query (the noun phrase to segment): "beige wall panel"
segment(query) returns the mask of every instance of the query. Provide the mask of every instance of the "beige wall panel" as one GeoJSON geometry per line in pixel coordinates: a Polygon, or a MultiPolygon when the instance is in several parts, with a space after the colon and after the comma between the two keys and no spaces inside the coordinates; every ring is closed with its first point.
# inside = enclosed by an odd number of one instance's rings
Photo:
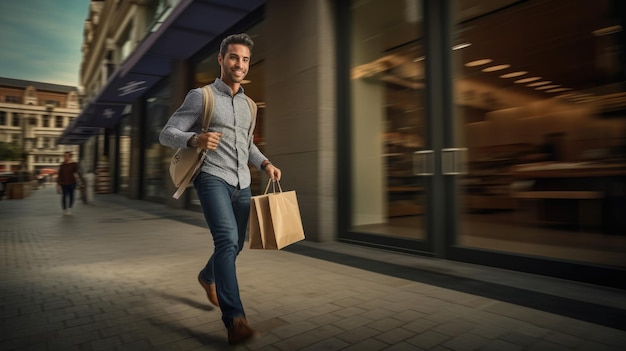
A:
{"type": "Polygon", "coordinates": [[[264,36],[273,40],[267,40],[264,85],[267,107],[264,127],[266,155],[284,171],[284,186],[297,192],[307,239],[313,241],[333,241],[336,235],[335,144],[336,130],[335,111],[335,51],[332,6],[331,1],[307,0],[301,1],[269,0],[266,5],[266,19],[264,25],[264,36]]]}
{"type": "Polygon", "coordinates": [[[276,155],[277,154],[294,153],[309,152],[317,150],[318,141],[317,111],[311,110],[302,110],[297,116],[280,118],[276,118],[269,110],[267,114],[268,116],[265,122],[265,138],[266,144],[265,149],[267,153],[276,155]],[[268,121],[271,117],[272,121],[268,121]]]}

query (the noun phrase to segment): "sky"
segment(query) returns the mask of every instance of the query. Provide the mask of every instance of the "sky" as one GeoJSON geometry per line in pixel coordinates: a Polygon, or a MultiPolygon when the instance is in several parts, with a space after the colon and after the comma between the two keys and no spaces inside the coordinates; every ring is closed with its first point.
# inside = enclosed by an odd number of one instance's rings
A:
{"type": "Polygon", "coordinates": [[[83,40],[84,23],[87,18],[90,0],[0,0],[0,77],[43,82],[77,87],[80,83],[79,78],[80,65],[82,58],[81,48],[83,40]]]}

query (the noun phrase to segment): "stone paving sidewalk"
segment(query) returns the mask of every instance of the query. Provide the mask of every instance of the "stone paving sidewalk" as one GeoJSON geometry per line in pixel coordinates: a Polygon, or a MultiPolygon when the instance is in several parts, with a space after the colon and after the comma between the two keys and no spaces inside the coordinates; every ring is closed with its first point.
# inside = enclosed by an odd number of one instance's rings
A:
{"type": "Polygon", "coordinates": [[[290,250],[268,252],[245,249],[238,258],[238,273],[243,302],[251,325],[260,330],[262,336],[248,345],[229,347],[219,311],[210,306],[195,277],[213,248],[200,213],[170,209],[158,204],[129,200],[117,195],[99,195],[93,205],[77,203],[72,216],[63,216],[53,187],[36,190],[26,200],[0,200],[0,350],[284,350],[624,350],[626,346],[626,325],[622,324],[624,292],[591,287],[589,291],[599,291],[614,304],[606,309],[617,313],[610,326],[570,317],[475,294],[371,270],[327,259],[345,252],[362,252],[364,256],[388,255],[374,250],[343,245],[299,244],[290,250]],[[327,253],[316,256],[301,254],[308,248],[327,253]]]}

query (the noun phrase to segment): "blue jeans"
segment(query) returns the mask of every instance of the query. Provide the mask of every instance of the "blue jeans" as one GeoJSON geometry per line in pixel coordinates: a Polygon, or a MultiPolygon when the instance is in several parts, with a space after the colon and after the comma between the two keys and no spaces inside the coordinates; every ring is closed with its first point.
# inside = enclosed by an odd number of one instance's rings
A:
{"type": "Polygon", "coordinates": [[[206,173],[200,172],[193,182],[207,223],[213,237],[214,247],[214,252],[200,274],[207,283],[215,282],[217,294],[224,324],[229,326],[234,317],[245,317],[240,295],[236,273],[236,257],[243,248],[249,218],[251,193],[250,188],[239,189],[230,185],[220,178],[206,173]]]}
{"type": "Polygon", "coordinates": [[[76,184],[72,184],[70,185],[63,185],[61,186],[62,190],[62,206],[63,210],[67,209],[69,206],[70,210],[73,207],[75,190],[77,185],[76,184]]]}

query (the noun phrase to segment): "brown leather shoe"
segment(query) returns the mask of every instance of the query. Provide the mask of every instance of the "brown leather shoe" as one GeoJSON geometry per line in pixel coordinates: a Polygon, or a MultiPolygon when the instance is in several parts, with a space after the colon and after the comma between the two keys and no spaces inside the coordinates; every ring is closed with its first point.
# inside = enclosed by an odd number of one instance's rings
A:
{"type": "Polygon", "coordinates": [[[243,317],[234,318],[231,324],[228,328],[228,340],[230,345],[240,344],[251,340],[259,336],[259,333],[248,325],[247,320],[243,317]]]}
{"type": "Polygon", "coordinates": [[[200,284],[204,289],[207,295],[207,297],[211,304],[215,306],[219,307],[219,304],[217,296],[215,283],[206,283],[203,278],[199,274],[198,276],[198,280],[200,284]]]}

